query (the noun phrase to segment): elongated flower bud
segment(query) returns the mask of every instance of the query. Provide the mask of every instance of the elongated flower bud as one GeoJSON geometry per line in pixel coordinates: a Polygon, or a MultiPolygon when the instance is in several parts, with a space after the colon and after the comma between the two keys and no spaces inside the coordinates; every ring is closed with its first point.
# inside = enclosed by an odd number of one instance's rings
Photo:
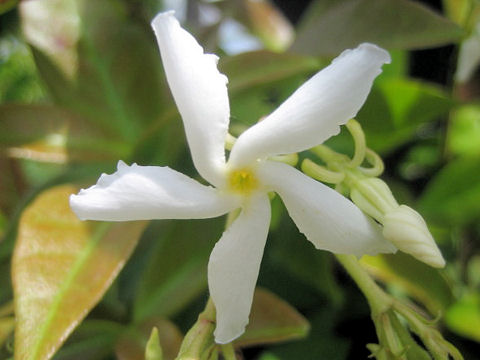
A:
{"type": "Polygon", "coordinates": [[[397,208],[390,211],[384,215],[383,226],[384,224],[383,234],[385,238],[393,243],[400,250],[413,256],[419,260],[433,267],[439,268],[445,266],[445,261],[432,236],[424,220],[420,214],[411,208],[405,205],[401,205],[397,208]]]}
{"type": "Polygon", "coordinates": [[[413,256],[419,260],[433,267],[443,267],[445,262],[424,220],[420,214],[411,208],[405,205],[399,205],[396,201],[387,184],[380,179],[376,178],[364,178],[356,181],[350,192],[350,196],[353,202],[363,211],[374,218],[384,226],[383,231],[384,237],[391,242],[400,250],[413,256]]]}

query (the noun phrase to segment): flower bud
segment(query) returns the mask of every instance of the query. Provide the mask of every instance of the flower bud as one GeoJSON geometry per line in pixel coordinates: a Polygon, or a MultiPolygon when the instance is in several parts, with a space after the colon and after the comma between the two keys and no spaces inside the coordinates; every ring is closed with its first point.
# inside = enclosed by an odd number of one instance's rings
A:
{"type": "Polygon", "coordinates": [[[350,195],[353,202],[363,211],[381,223],[383,223],[383,219],[385,214],[395,209],[399,206],[387,184],[379,178],[369,177],[368,178],[358,179],[351,188],[350,195]]]}
{"type": "Polygon", "coordinates": [[[158,330],[155,326],[152,330],[150,337],[146,345],[145,352],[145,360],[161,360],[163,359],[163,355],[159,337],[158,332],[158,330]]]}
{"type": "Polygon", "coordinates": [[[428,229],[424,220],[420,214],[411,208],[405,205],[400,205],[399,207],[386,213],[383,222],[383,234],[385,238],[393,243],[400,250],[413,256],[419,260],[433,267],[440,268],[445,265],[445,261],[432,236],[428,229]]]}

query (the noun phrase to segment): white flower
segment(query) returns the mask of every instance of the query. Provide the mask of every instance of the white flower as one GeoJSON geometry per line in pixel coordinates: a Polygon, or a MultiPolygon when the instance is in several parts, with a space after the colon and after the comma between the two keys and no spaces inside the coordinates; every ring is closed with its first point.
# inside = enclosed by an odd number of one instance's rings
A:
{"type": "Polygon", "coordinates": [[[334,252],[361,255],[396,251],[395,247],[383,238],[381,227],[366,216],[350,201],[330,188],[308,177],[291,166],[269,160],[270,156],[303,151],[316,145],[339,132],[339,127],[355,115],[367,97],[374,79],[381,71],[382,64],[390,62],[390,57],[386,51],[371,44],[362,44],[355,49],[345,51],[326,68],[315,75],[295,92],[274,112],[242,134],[234,144],[227,163],[224,149],[229,121],[229,106],[227,90],[227,78],[216,69],[216,55],[205,54],[194,38],[179,25],[171,11],[156,16],[152,23],[158,42],[168,82],[183,120],[187,139],[195,166],[201,176],[215,187],[206,186],[167,167],[127,165],[119,161],[117,172],[111,175],[102,175],[96,185],[71,196],[70,205],[80,219],[115,221],[147,219],[193,219],[219,216],[241,207],[241,212],[214,247],[209,260],[208,273],[209,290],[217,311],[216,342],[227,343],[241,335],[247,323],[271,216],[268,192],[275,191],[282,199],[290,215],[299,229],[316,248],[334,252]]]}

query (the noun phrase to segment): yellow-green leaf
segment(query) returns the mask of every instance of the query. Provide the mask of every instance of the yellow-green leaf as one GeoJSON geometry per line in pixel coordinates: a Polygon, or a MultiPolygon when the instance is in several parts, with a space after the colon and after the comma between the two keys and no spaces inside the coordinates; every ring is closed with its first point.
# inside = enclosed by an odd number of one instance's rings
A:
{"type": "Polygon", "coordinates": [[[132,252],[145,225],[145,222],[121,223],[112,226],[103,223],[97,226],[78,220],[69,207],[68,196],[78,191],[74,186],[64,185],[44,191],[24,212],[20,221],[17,241],[12,262],[12,271],[15,300],[16,327],[15,332],[15,360],[38,360],[51,358],[72,331],[101,298],[132,252]]]}
{"type": "Polygon", "coordinates": [[[424,217],[429,221],[444,225],[460,225],[478,221],[480,214],[480,169],[478,157],[471,157],[463,156],[449,162],[430,180],[417,204],[417,207],[424,217]]]}
{"type": "Polygon", "coordinates": [[[450,151],[456,155],[476,156],[480,156],[480,106],[476,105],[466,105],[458,108],[452,115],[450,119],[448,131],[447,144],[450,151]]]}
{"type": "Polygon", "coordinates": [[[466,295],[448,309],[445,315],[445,323],[451,331],[476,341],[480,342],[480,293],[472,293],[466,295]]]}
{"type": "Polygon", "coordinates": [[[261,288],[257,288],[255,292],[250,317],[250,321],[245,332],[239,339],[235,341],[235,346],[248,346],[269,343],[275,343],[287,340],[302,338],[308,334],[310,326],[307,320],[294,308],[276,295],[265,289],[261,288]]]}

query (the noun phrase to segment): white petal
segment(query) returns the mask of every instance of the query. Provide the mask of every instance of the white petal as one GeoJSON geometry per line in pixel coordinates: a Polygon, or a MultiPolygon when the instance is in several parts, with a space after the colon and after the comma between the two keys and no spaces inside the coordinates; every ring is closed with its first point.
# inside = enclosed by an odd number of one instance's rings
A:
{"type": "Polygon", "coordinates": [[[445,266],[445,261],[422,216],[413,209],[405,205],[400,205],[394,210],[390,211],[385,214],[383,232],[384,236],[402,251],[411,255],[419,260],[424,262],[432,267],[441,268],[445,266]]]}
{"type": "Polygon", "coordinates": [[[260,265],[267,236],[271,214],[269,200],[267,196],[263,194],[250,199],[250,203],[244,208],[239,216],[225,232],[214,248],[211,254],[208,267],[208,279],[210,294],[216,308],[216,320],[215,341],[222,344],[230,342],[242,334],[247,324],[251,307],[255,285],[258,277],[260,265]]]}
{"type": "Polygon", "coordinates": [[[186,219],[215,217],[226,213],[238,207],[238,199],[220,193],[214,188],[203,185],[188,177],[167,167],[128,165],[119,161],[117,172],[110,175],[102,174],[97,183],[86,190],[82,189],[79,194],[70,196],[70,206],[81,220],[91,220],[116,221],[159,219],[186,219]]]}
{"type": "Polygon", "coordinates": [[[289,165],[267,161],[258,171],[259,176],[264,183],[269,186],[280,195],[291,217],[299,229],[316,248],[331,251],[335,253],[352,254],[359,256],[366,254],[372,255],[387,252],[395,252],[396,248],[382,236],[382,228],[364,214],[349,200],[332,189],[317,181],[310,178],[289,165]]]}
{"type": "Polygon", "coordinates": [[[151,23],[155,32],[168,82],[179,111],[183,119],[186,134],[195,166],[201,175],[211,183],[217,186],[223,182],[223,173],[225,161],[224,145],[229,123],[229,108],[227,88],[227,78],[217,70],[217,56],[210,54],[204,54],[202,48],[188,32],[181,28],[172,11],[158,14],[151,23]]]}
{"type": "Polygon", "coordinates": [[[386,51],[372,44],[365,43],[352,50],[347,50],[334,60],[331,65],[322,70],[305,83],[295,92],[276,110],[266,118],[247,130],[239,137],[232,150],[230,160],[234,166],[246,165],[255,159],[268,156],[302,151],[319,144],[340,131],[339,127],[355,116],[365,101],[376,76],[380,74],[382,64],[390,62],[390,56],[386,51]]]}

